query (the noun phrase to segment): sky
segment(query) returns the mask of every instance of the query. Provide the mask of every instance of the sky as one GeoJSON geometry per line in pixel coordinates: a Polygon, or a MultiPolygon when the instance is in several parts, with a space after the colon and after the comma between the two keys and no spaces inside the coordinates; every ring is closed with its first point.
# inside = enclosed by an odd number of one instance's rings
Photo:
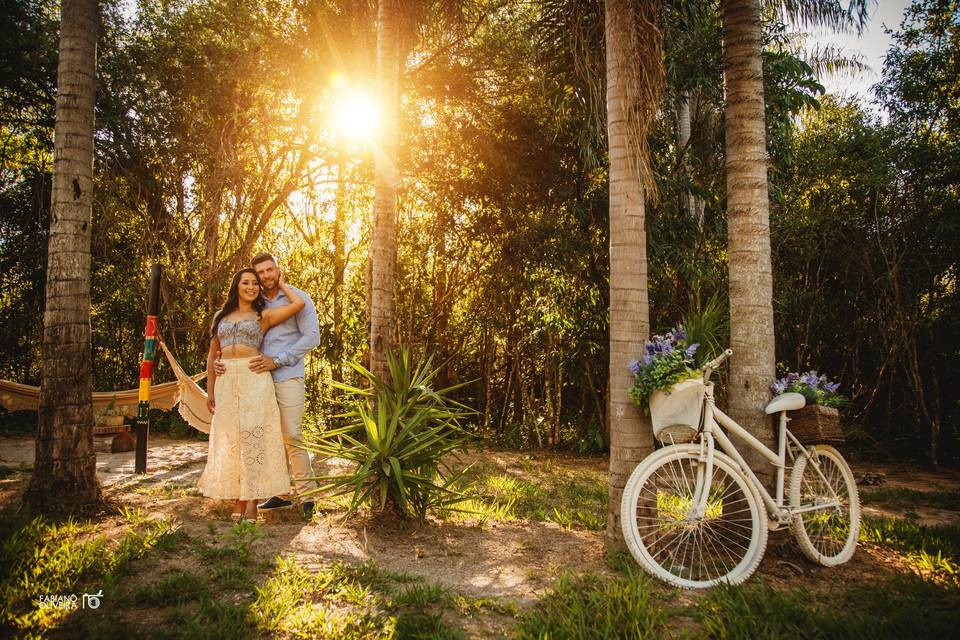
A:
{"type": "Polygon", "coordinates": [[[853,76],[845,75],[826,76],[820,79],[828,93],[858,96],[867,103],[873,98],[869,88],[881,79],[884,56],[892,41],[891,37],[884,32],[884,27],[895,30],[899,29],[905,9],[911,4],[910,0],[880,0],[870,9],[868,22],[862,35],[829,32],[824,30],[811,31],[807,47],[834,45],[851,54],[862,54],[865,63],[872,69],[853,76]]]}

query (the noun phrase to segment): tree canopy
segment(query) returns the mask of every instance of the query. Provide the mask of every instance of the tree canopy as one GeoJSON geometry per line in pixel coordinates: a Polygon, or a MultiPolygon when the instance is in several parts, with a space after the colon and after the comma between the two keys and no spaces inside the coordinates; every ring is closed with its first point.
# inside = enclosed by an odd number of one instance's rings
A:
{"type": "MultiPolygon", "coordinates": [[[[259,248],[279,254],[294,283],[312,294],[320,312],[322,345],[308,360],[309,422],[323,426],[338,409],[325,381],[347,360],[363,359],[367,335],[367,260],[376,148],[340,135],[332,117],[345,91],[370,92],[375,70],[375,3],[302,0],[165,0],[102,3],[97,102],[92,274],[94,387],[99,390],[129,388],[137,378],[149,264],[164,264],[161,333],[189,370],[200,370],[210,320],[231,274],[259,248]]],[[[446,383],[470,382],[458,392],[481,410],[472,428],[502,445],[602,451],[608,444],[608,178],[603,101],[603,20],[595,2],[464,2],[455,16],[448,3],[416,3],[418,15],[404,15],[399,125],[396,335],[401,343],[437,354],[446,383]]],[[[854,437],[866,448],[950,459],[957,455],[960,317],[957,294],[960,49],[957,1],[917,0],[903,16],[871,103],[827,96],[793,26],[771,10],[763,13],[763,60],[778,370],[822,370],[839,379],[851,402],[843,410],[854,437]]],[[[647,228],[651,327],[657,333],[682,321],[706,327],[717,348],[728,341],[726,195],[720,24],[716,8],[696,3],[665,3],[660,15],[666,86],[648,141],[657,196],[647,204],[647,228]],[[689,101],[689,140],[679,143],[678,99],[689,101]],[[688,193],[700,203],[700,222],[688,214],[688,193]]],[[[50,190],[58,21],[53,0],[6,0],[0,14],[10,29],[0,52],[0,378],[38,383],[50,190]]]]}

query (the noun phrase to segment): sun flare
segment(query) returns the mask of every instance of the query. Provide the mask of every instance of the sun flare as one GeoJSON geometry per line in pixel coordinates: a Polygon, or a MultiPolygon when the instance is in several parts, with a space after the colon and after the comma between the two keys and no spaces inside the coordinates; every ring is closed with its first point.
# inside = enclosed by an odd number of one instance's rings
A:
{"type": "Polygon", "coordinates": [[[376,132],[379,120],[379,111],[375,102],[368,94],[358,90],[347,90],[336,99],[333,110],[333,123],[337,131],[344,139],[358,142],[372,139],[376,132]]]}

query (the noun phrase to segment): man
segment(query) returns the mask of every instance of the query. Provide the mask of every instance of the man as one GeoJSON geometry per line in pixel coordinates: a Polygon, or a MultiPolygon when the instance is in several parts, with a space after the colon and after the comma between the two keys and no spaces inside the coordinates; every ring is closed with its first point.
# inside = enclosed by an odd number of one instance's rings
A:
{"type": "MultiPolygon", "coordinates": [[[[307,305],[287,321],[273,327],[266,333],[261,348],[262,355],[251,359],[250,369],[258,373],[270,372],[273,378],[291,479],[297,496],[317,487],[316,482],[310,479],[313,475],[309,452],[298,446],[302,441],[302,422],[305,400],[305,384],[304,355],[320,344],[319,324],[315,307],[310,297],[300,289],[292,287],[307,305]]],[[[287,298],[278,287],[280,269],[274,256],[269,253],[258,253],[250,262],[259,277],[266,308],[288,304],[287,298]]],[[[293,502],[288,497],[273,496],[257,507],[262,510],[291,507],[293,502]]],[[[311,518],[315,504],[311,499],[301,503],[304,515],[311,518]]],[[[225,371],[225,366],[218,360],[214,365],[218,375],[225,371]]]]}

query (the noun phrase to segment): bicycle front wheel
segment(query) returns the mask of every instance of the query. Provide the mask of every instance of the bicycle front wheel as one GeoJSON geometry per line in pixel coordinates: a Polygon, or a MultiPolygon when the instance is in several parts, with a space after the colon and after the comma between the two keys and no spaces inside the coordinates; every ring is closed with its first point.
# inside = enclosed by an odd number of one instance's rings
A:
{"type": "Polygon", "coordinates": [[[790,488],[790,504],[792,509],[801,510],[793,517],[791,528],[804,554],[813,561],[825,566],[839,565],[850,559],[854,553],[859,533],[860,507],[857,489],[849,466],[837,450],[827,445],[815,445],[810,452],[810,457],[801,455],[796,461],[791,475],[790,488]]]}
{"type": "Polygon", "coordinates": [[[714,453],[713,475],[703,513],[698,513],[695,502],[698,481],[702,484],[706,464],[699,461],[700,445],[677,445],[661,449],[642,461],[627,480],[621,505],[621,523],[628,548],[638,563],[654,576],[681,588],[705,588],[724,582],[736,584],[744,581],[753,573],[762,558],[767,538],[767,524],[754,488],[732,459],[718,451],[714,453]]]}

